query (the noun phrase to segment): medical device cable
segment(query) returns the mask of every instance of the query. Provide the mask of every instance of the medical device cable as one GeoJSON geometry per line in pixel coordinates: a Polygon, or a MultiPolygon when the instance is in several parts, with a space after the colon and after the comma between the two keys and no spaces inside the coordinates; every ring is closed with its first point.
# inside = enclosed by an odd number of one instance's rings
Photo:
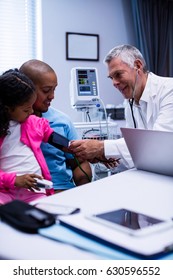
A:
{"type": "Polygon", "coordinates": [[[80,169],[86,176],[90,183],[92,181],[92,177],[90,178],[88,174],[85,172],[81,166],[81,165],[78,159],[74,156],[74,158],[77,164],[80,169]]]}

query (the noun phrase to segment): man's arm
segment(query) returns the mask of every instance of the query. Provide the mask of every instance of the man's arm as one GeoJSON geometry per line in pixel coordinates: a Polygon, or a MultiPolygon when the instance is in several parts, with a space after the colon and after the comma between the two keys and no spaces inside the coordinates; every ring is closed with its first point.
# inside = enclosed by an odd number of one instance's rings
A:
{"type": "Polygon", "coordinates": [[[76,167],[73,171],[73,178],[76,185],[77,186],[78,186],[88,183],[92,181],[92,171],[90,165],[87,161],[80,163],[80,167],[76,167]],[[80,168],[81,166],[81,170],[80,168]]]}
{"type": "Polygon", "coordinates": [[[67,163],[71,168],[73,172],[73,179],[77,187],[78,186],[88,183],[92,181],[92,171],[90,165],[88,161],[84,161],[80,162],[78,160],[72,159],[67,159],[66,161],[67,163]]]}

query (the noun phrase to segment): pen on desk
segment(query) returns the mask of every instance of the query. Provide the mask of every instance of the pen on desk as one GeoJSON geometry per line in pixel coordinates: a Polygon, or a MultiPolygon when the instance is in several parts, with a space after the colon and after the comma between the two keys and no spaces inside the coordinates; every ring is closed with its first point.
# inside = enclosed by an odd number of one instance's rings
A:
{"type": "Polygon", "coordinates": [[[64,215],[62,216],[68,215],[75,214],[79,212],[80,212],[80,208],[72,206],[61,205],[52,203],[50,203],[39,202],[35,204],[35,208],[36,207],[47,212],[52,214],[56,216],[56,217],[60,216],[64,215]]]}

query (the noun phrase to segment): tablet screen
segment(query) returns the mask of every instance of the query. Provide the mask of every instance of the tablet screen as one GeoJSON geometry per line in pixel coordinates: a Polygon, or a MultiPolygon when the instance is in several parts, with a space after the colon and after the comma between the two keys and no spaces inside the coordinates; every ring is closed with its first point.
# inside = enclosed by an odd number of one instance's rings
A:
{"type": "Polygon", "coordinates": [[[109,212],[98,214],[95,215],[95,217],[97,217],[100,219],[102,219],[110,222],[130,229],[137,230],[141,229],[158,224],[162,222],[164,222],[163,221],[144,214],[139,213],[125,209],[118,209],[120,210],[116,210],[109,212]]]}

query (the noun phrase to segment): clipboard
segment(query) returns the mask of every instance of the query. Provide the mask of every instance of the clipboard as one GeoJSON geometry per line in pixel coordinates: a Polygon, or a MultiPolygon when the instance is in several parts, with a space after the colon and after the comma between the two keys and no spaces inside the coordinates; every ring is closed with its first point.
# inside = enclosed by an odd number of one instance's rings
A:
{"type": "Polygon", "coordinates": [[[60,224],[69,228],[77,232],[94,240],[112,248],[113,249],[120,250],[126,253],[134,255],[136,257],[143,259],[164,259],[165,255],[169,254],[169,258],[173,259],[173,253],[171,254],[169,253],[173,252],[173,227],[168,228],[163,231],[156,232],[152,234],[141,237],[132,236],[114,229],[95,222],[90,220],[86,218],[82,212],[72,216],[60,217],[60,224]]]}
{"type": "Polygon", "coordinates": [[[135,259],[130,254],[126,254],[123,252],[115,250],[112,248],[94,240],[76,231],[69,228],[58,223],[48,228],[39,230],[39,234],[44,237],[51,239],[55,241],[64,243],[72,246],[77,248],[81,250],[87,251],[94,254],[98,256],[98,259],[106,259],[113,260],[122,259],[120,260],[135,259]]]}

